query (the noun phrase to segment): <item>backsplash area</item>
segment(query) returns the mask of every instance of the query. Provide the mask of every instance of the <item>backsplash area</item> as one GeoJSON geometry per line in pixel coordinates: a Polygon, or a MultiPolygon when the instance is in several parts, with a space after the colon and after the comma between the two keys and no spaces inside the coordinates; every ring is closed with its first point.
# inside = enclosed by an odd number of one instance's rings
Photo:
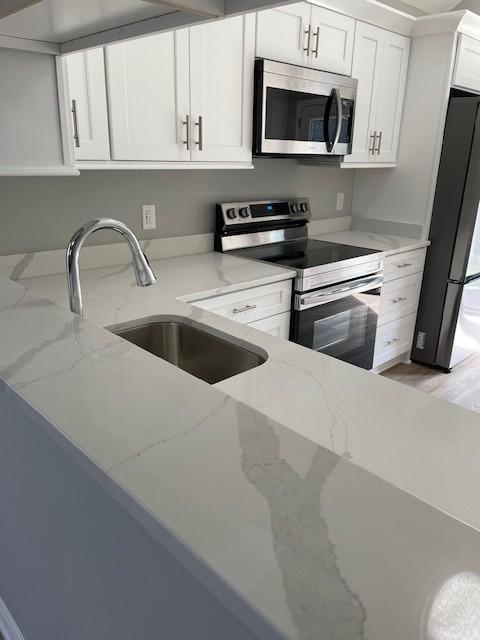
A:
{"type": "MultiPolygon", "coordinates": [[[[94,217],[111,217],[121,219],[142,239],[148,239],[209,233],[214,229],[214,203],[220,201],[301,196],[309,196],[314,219],[350,216],[354,172],[335,168],[300,166],[295,160],[256,159],[254,170],[102,171],[84,171],[79,177],[25,177],[0,179],[0,255],[64,248],[74,231],[84,222],[94,217]],[[155,231],[144,232],[141,228],[141,204],[157,204],[157,227],[155,231]],[[345,193],[343,211],[336,211],[337,193],[345,193]]],[[[115,233],[100,232],[93,237],[93,244],[114,243],[119,241],[115,233]]]]}

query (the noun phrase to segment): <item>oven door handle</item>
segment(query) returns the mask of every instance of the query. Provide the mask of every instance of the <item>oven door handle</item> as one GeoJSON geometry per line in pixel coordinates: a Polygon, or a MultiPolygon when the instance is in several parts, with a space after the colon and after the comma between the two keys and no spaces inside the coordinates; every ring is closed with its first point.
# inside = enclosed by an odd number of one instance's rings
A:
{"type": "Polygon", "coordinates": [[[300,310],[302,307],[315,306],[346,297],[350,295],[363,292],[380,287],[383,283],[383,274],[376,274],[376,275],[360,279],[347,283],[343,286],[335,286],[324,289],[313,294],[306,294],[297,297],[297,301],[296,308],[300,310]]]}

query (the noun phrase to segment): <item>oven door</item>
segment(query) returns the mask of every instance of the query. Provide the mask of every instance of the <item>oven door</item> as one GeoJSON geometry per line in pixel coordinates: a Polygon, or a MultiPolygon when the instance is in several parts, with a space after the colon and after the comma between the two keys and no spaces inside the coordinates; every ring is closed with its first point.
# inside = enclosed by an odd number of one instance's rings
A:
{"type": "Polygon", "coordinates": [[[315,155],[345,155],[351,153],[353,130],[355,91],[354,86],[342,86],[341,81],[356,84],[352,79],[323,72],[314,71],[292,66],[296,75],[288,75],[261,70],[261,89],[256,101],[256,108],[259,112],[256,117],[255,154],[260,155],[292,155],[296,156],[315,155]],[[304,70],[306,77],[301,77],[304,70]]]}
{"type": "Polygon", "coordinates": [[[357,279],[304,294],[296,294],[295,299],[291,338],[294,342],[368,370],[372,368],[383,274],[376,275],[357,279]]]}

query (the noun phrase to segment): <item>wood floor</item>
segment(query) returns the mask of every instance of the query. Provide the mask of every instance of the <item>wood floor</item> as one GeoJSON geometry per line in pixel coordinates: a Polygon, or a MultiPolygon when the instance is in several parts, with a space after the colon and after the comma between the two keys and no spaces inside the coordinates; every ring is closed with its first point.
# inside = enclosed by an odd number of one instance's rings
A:
{"type": "Polygon", "coordinates": [[[443,399],[475,411],[480,411],[480,353],[469,359],[457,367],[450,373],[445,373],[415,363],[409,364],[400,364],[381,374],[391,379],[426,392],[443,399]]]}

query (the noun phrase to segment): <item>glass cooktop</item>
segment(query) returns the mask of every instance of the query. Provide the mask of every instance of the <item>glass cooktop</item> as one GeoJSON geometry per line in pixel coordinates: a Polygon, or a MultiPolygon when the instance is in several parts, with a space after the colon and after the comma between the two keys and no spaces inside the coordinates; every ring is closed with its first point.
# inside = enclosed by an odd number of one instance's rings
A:
{"type": "Polygon", "coordinates": [[[265,261],[300,270],[304,270],[309,268],[339,262],[380,252],[375,250],[311,239],[303,239],[243,249],[235,251],[236,256],[265,261]]]}

